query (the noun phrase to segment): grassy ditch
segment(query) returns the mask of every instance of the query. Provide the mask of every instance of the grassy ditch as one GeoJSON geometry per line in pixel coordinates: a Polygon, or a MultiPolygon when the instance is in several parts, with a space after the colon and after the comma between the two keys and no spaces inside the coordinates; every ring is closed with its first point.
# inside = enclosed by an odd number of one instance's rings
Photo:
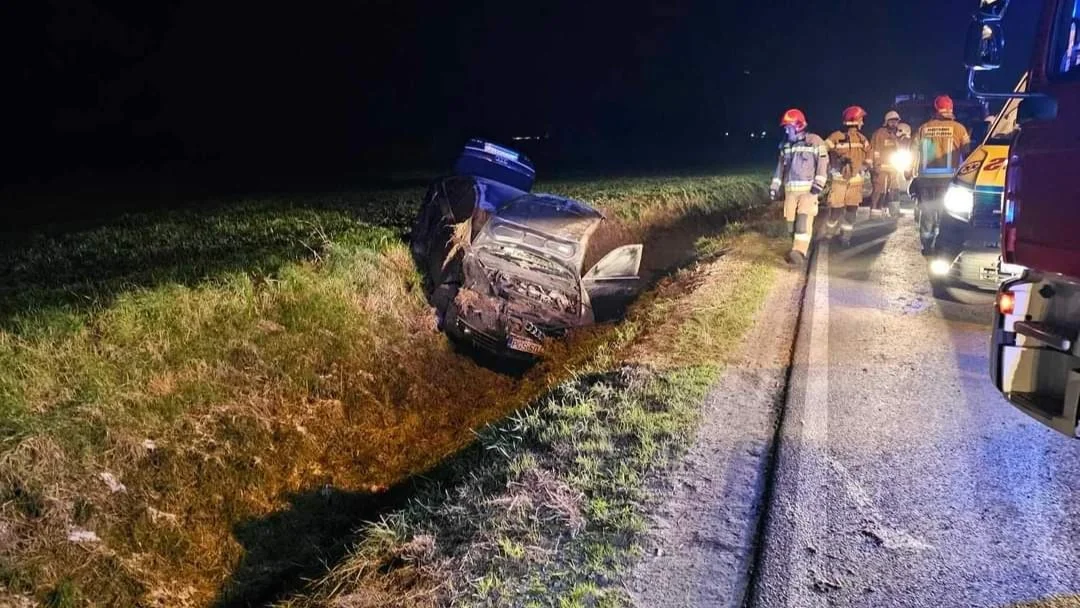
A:
{"type": "Polygon", "coordinates": [[[429,483],[414,501],[362,530],[350,555],[305,594],[280,603],[281,608],[407,606],[624,606],[630,602],[616,583],[638,554],[648,506],[647,479],[667,467],[686,448],[698,421],[700,403],[752,322],[771,285],[786,239],[767,236],[775,226],[761,223],[748,233],[698,242],[704,256],[721,249],[733,251],[723,259],[702,263],[663,282],[650,298],[638,304],[625,323],[565,381],[522,410],[482,431],[476,445],[453,461],[446,482],[429,483]]]}
{"type": "MultiPolygon", "coordinates": [[[[0,356],[0,601],[34,598],[50,605],[258,605],[282,598],[347,555],[349,533],[363,521],[397,511],[415,483],[409,480],[475,441],[473,432],[535,400],[571,375],[609,373],[617,344],[648,331],[647,304],[639,305],[636,320],[586,333],[521,378],[501,374],[453,352],[435,328],[401,238],[422,191],[348,193],[300,200],[247,201],[205,209],[126,217],[116,224],[74,234],[36,235],[0,256],[0,356]]],[[[541,189],[574,195],[606,209],[618,234],[643,235],[709,220],[724,221],[764,198],[756,175],[548,184],[541,189]]],[[[707,371],[679,371],[682,376],[703,386],[707,371]]]]}

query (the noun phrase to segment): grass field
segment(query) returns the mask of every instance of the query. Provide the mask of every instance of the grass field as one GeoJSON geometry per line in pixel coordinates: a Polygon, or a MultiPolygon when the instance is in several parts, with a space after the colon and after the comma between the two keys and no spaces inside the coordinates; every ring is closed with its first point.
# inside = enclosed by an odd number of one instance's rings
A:
{"type": "MultiPolygon", "coordinates": [[[[316,602],[331,595],[324,586],[293,597],[305,580],[325,575],[327,565],[341,564],[328,581],[371,556],[363,550],[350,552],[351,533],[366,520],[415,511],[405,501],[444,477],[448,485],[460,480],[459,458],[434,467],[476,440],[474,432],[531,403],[569,403],[523,409],[512,421],[544,420],[565,429],[565,415],[591,421],[615,406],[603,400],[591,410],[561,396],[586,373],[607,379],[588,388],[643,399],[658,391],[690,404],[711,374],[680,364],[674,376],[610,375],[617,344],[640,335],[650,313],[679,319],[676,298],[649,297],[635,309],[636,321],[583,333],[553,357],[522,376],[507,376],[454,353],[436,331],[402,238],[423,193],[418,189],[222,203],[203,209],[126,216],[109,225],[72,233],[34,235],[0,254],[0,462],[0,598],[33,597],[52,606],[107,605],[257,605],[273,601],[316,602]]],[[[539,187],[597,204],[628,234],[648,239],[667,230],[710,230],[764,200],[761,179],[755,175],[550,183],[539,187]]],[[[688,409],[655,424],[665,437],[693,418],[688,409]]],[[[480,444],[505,450],[505,433],[483,432],[480,444]]],[[[646,437],[655,423],[634,428],[636,418],[625,422],[632,437],[646,437]]],[[[402,535],[418,526],[403,519],[400,527],[385,526],[386,534],[402,535]]],[[[685,328],[710,324],[685,310],[685,328]]],[[[594,522],[605,507],[596,502],[582,525],[594,522]]],[[[500,547],[515,555],[520,541],[509,537],[500,547]]],[[[375,527],[366,529],[361,546],[370,548],[375,527]]],[[[524,428],[549,440],[540,423],[524,428]]],[[[490,590],[509,577],[495,571],[490,590]]],[[[607,438],[597,436],[595,449],[603,452],[607,438]]],[[[432,546],[432,556],[447,546],[442,539],[432,546]]],[[[591,492],[587,478],[574,492],[591,492]]],[[[419,579],[415,588],[433,596],[419,579]]]]}

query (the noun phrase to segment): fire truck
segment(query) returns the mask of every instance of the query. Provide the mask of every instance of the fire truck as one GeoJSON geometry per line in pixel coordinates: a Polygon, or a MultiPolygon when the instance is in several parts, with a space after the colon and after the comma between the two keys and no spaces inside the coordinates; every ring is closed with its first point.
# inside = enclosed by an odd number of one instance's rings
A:
{"type": "Polygon", "coordinates": [[[970,24],[965,45],[965,63],[969,70],[969,89],[986,98],[1019,98],[1017,113],[1018,132],[1009,150],[1001,209],[1001,262],[1022,270],[1019,277],[1004,281],[998,290],[989,359],[991,379],[1010,403],[1051,428],[1077,438],[1080,403],[1080,181],[1074,176],[1080,159],[1080,0],[1041,0],[1042,10],[1029,69],[1029,83],[1025,93],[998,93],[978,91],[976,74],[1000,67],[1004,46],[1003,26],[1011,0],[982,0],[970,24]]]}

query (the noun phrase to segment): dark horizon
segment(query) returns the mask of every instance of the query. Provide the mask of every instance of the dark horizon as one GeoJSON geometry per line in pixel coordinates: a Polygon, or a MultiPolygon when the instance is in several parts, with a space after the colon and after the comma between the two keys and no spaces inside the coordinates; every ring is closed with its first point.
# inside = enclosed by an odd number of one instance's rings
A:
{"type": "MultiPolygon", "coordinates": [[[[189,2],[155,4],[86,0],[55,0],[21,11],[12,40],[22,62],[6,103],[11,121],[4,171],[6,184],[41,183],[96,175],[137,176],[208,174],[264,176],[313,181],[405,169],[442,167],[464,139],[478,135],[522,148],[555,172],[743,164],[768,158],[779,134],[774,121],[788,106],[802,107],[822,135],[835,128],[841,108],[856,102],[869,110],[868,129],[875,125],[898,92],[964,92],[961,45],[973,1],[867,4],[846,0],[825,7],[798,2],[744,3],[730,9],[706,0],[675,0],[662,4],[601,2],[583,6],[561,1],[530,5],[491,2],[433,8],[415,0],[304,8],[272,3],[244,6],[189,2]],[[538,142],[512,140],[516,137],[546,137],[538,142]]],[[[1005,88],[1022,72],[1033,18],[1021,4],[1012,10],[1008,64],[987,82],[1005,88]]]]}

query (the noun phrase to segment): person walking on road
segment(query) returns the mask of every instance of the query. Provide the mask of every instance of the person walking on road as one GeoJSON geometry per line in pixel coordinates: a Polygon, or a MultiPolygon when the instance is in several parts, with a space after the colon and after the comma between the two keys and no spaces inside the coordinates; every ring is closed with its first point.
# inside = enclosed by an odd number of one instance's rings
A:
{"type": "MultiPolygon", "coordinates": [[[[889,195],[894,194],[898,185],[897,170],[891,163],[892,154],[900,148],[898,129],[901,119],[900,114],[893,109],[885,114],[883,126],[879,128],[873,133],[870,143],[872,151],[873,169],[873,192],[871,198],[871,217],[882,213],[882,201],[889,195]]],[[[883,211],[888,212],[888,207],[883,211]]]]}
{"type": "Polygon", "coordinates": [[[945,94],[936,98],[934,102],[935,115],[920,127],[914,137],[916,183],[915,187],[919,209],[920,238],[924,255],[929,255],[934,251],[939,225],[939,218],[943,205],[944,194],[952,178],[968,151],[971,140],[966,128],[954,118],[952,99],[945,94]]]}
{"type": "Polygon", "coordinates": [[[813,227],[813,220],[818,210],[818,196],[826,186],[828,165],[828,151],[825,141],[817,135],[807,131],[807,123],[804,113],[798,109],[789,109],[783,116],[780,123],[785,131],[786,139],[781,146],[777,166],[770,187],[770,193],[773,200],[778,200],[782,188],[784,205],[784,215],[793,238],[792,248],[787,257],[788,262],[796,266],[804,265],[808,253],[813,227]]]}
{"type": "Polygon", "coordinates": [[[841,241],[844,246],[849,245],[857,215],[857,210],[863,199],[862,191],[865,180],[864,173],[872,163],[870,142],[861,132],[866,114],[865,110],[859,106],[849,106],[842,114],[844,129],[833,132],[825,141],[830,154],[830,166],[831,188],[828,199],[829,207],[828,228],[830,236],[835,236],[836,226],[840,223],[841,241]]]}

